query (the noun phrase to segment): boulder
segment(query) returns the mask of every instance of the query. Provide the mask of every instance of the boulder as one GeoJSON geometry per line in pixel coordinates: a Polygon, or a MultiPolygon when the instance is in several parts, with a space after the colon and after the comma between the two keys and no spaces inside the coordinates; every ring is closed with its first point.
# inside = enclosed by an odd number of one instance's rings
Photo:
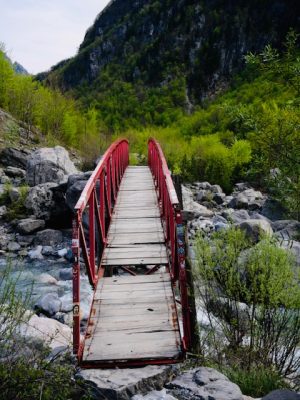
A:
{"type": "Polygon", "coordinates": [[[39,340],[46,345],[49,345],[51,349],[54,349],[62,346],[67,347],[71,347],[72,343],[72,332],[71,328],[53,319],[44,317],[39,317],[36,315],[32,315],[28,321],[21,324],[18,329],[21,335],[26,338],[31,338],[39,340]]]}
{"type": "Polygon", "coordinates": [[[242,222],[238,224],[236,224],[237,227],[245,231],[247,237],[254,243],[258,242],[261,236],[265,234],[270,236],[274,233],[270,224],[267,220],[258,219],[256,220],[252,219],[254,220],[249,219],[242,222]]]}
{"type": "Polygon", "coordinates": [[[132,396],[138,393],[146,393],[152,390],[156,390],[163,389],[163,387],[177,372],[177,367],[173,366],[153,366],[149,365],[141,368],[123,369],[107,369],[103,370],[99,369],[86,369],[82,370],[77,374],[77,378],[82,379],[90,389],[92,393],[92,398],[105,398],[113,400],[128,400],[132,399],[132,396]]]}
{"type": "Polygon", "coordinates": [[[297,394],[297,393],[287,389],[278,389],[280,390],[275,390],[270,393],[262,398],[262,400],[300,400],[300,394],[297,394]]]}
{"type": "Polygon", "coordinates": [[[58,186],[54,183],[46,183],[42,184],[32,187],[29,191],[27,197],[25,201],[25,206],[29,213],[33,214],[37,219],[41,219],[50,220],[52,211],[55,207],[55,203],[53,197],[53,193],[52,189],[58,186]]]}
{"type": "Polygon", "coordinates": [[[9,197],[12,203],[13,202],[17,202],[20,198],[20,193],[18,189],[19,188],[13,187],[9,190],[9,197]]]}
{"type": "Polygon", "coordinates": [[[243,192],[239,193],[234,197],[233,198],[228,204],[229,207],[234,208],[240,209],[244,208],[244,209],[248,208],[249,203],[248,199],[244,194],[243,196],[243,192]]]}
{"type": "Polygon", "coordinates": [[[20,220],[17,225],[17,231],[22,234],[27,235],[32,233],[40,229],[43,229],[45,226],[45,221],[43,220],[28,218],[26,219],[20,220]]]}
{"type": "Polygon", "coordinates": [[[241,223],[242,221],[250,219],[250,217],[249,213],[245,210],[239,210],[227,209],[222,212],[222,216],[228,221],[234,223],[241,223]]]}
{"type": "Polygon", "coordinates": [[[16,242],[13,241],[13,242],[8,243],[7,248],[8,251],[13,252],[19,251],[21,248],[20,244],[16,242]]]}
{"type": "Polygon", "coordinates": [[[24,179],[26,175],[26,173],[24,169],[19,168],[11,166],[8,167],[4,169],[6,175],[13,178],[20,178],[24,179]]]}
{"type": "Polygon", "coordinates": [[[223,204],[226,197],[227,196],[223,193],[214,193],[213,196],[213,200],[215,203],[219,205],[223,204]]]}
{"type": "Polygon", "coordinates": [[[73,184],[68,185],[68,188],[66,192],[66,202],[70,210],[73,211],[76,204],[82,192],[86,185],[87,181],[88,180],[77,180],[72,183],[73,184]]]}
{"type": "Polygon", "coordinates": [[[73,278],[73,272],[72,268],[62,268],[59,272],[59,279],[64,281],[68,280],[72,280],[73,278]]]}
{"type": "Polygon", "coordinates": [[[239,387],[233,383],[224,375],[212,368],[201,367],[190,370],[187,372],[182,374],[166,385],[166,387],[174,397],[186,400],[243,400],[243,396],[239,387]]]}
{"type": "Polygon", "coordinates": [[[47,293],[38,300],[34,307],[38,312],[41,312],[46,315],[50,317],[52,316],[61,310],[61,307],[62,303],[57,294],[58,293],[47,293]]]}
{"type": "Polygon", "coordinates": [[[295,220],[279,220],[273,222],[272,225],[273,230],[276,232],[278,237],[287,240],[300,238],[300,222],[295,220]]]}
{"type": "Polygon", "coordinates": [[[61,243],[63,239],[62,231],[50,229],[47,229],[42,231],[37,232],[35,240],[35,244],[45,246],[53,246],[61,243]]]}
{"type": "Polygon", "coordinates": [[[223,191],[220,185],[212,185],[210,189],[212,193],[219,194],[223,194],[223,191]]]}
{"type": "Polygon", "coordinates": [[[20,150],[16,148],[4,148],[0,154],[0,162],[5,166],[12,166],[17,167],[22,169],[26,169],[28,156],[29,156],[30,152],[29,150],[25,149],[20,150]]]}
{"type": "Polygon", "coordinates": [[[58,183],[59,184],[67,181],[68,175],[75,174],[77,170],[74,164],[70,159],[67,150],[60,146],[57,146],[53,148],[41,148],[32,153],[27,162],[27,181],[30,186],[34,186],[45,183],[50,182],[58,183]]]}
{"type": "Polygon", "coordinates": [[[32,260],[38,259],[41,260],[44,258],[42,254],[42,250],[43,248],[42,246],[38,246],[34,249],[29,251],[28,254],[29,258],[32,260]]]}

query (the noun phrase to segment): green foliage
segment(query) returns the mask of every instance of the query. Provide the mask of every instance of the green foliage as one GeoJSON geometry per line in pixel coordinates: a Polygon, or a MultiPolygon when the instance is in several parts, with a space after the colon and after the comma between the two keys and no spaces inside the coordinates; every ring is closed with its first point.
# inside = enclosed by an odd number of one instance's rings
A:
{"type": "Polygon", "coordinates": [[[11,183],[5,183],[4,190],[0,197],[0,205],[7,205],[7,212],[5,218],[10,221],[15,219],[19,219],[25,217],[27,211],[25,206],[25,202],[28,194],[29,186],[25,185],[18,187],[19,197],[16,201],[11,201],[9,193],[13,187],[11,183]]]}
{"type": "Polygon", "coordinates": [[[253,368],[249,370],[245,370],[238,368],[225,368],[221,370],[229,379],[231,381],[237,384],[240,388],[243,394],[257,398],[268,394],[272,391],[277,389],[290,388],[286,381],[280,376],[280,374],[271,368],[267,368],[253,368]]]}
{"type": "Polygon", "coordinates": [[[258,367],[263,368],[269,368],[273,365],[275,370],[282,376],[288,376],[297,372],[300,365],[300,361],[295,352],[300,340],[300,297],[299,278],[293,257],[289,252],[281,248],[269,237],[265,237],[252,248],[243,231],[233,228],[228,230],[214,233],[210,239],[200,236],[196,241],[197,269],[196,286],[210,321],[209,340],[210,344],[215,350],[214,356],[219,363],[248,370],[258,367]]]}

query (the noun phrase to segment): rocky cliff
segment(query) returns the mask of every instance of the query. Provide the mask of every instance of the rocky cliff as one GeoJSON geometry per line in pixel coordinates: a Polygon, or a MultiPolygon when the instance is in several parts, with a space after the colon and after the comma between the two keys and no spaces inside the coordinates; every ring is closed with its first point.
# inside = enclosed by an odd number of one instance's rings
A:
{"type": "Polygon", "coordinates": [[[114,0],[98,15],[93,26],[88,30],[76,56],[55,66],[49,74],[40,74],[40,80],[45,78],[66,90],[85,84],[92,85],[95,90],[102,85],[105,73],[114,74],[125,81],[151,86],[162,86],[179,75],[185,77],[188,94],[192,101],[197,103],[230,77],[232,73],[243,65],[243,56],[250,51],[259,51],[268,43],[279,46],[291,26],[297,30],[300,25],[300,3],[296,0],[254,0],[243,2],[236,0],[227,1],[223,0],[166,0],[162,1],[148,0],[114,0]]]}

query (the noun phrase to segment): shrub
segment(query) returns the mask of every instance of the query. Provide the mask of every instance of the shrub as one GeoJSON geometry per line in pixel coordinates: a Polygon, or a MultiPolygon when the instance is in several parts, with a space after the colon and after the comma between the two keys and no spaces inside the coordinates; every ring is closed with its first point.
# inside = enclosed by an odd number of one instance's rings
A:
{"type": "Polygon", "coordinates": [[[277,246],[271,238],[265,237],[255,247],[250,247],[244,233],[238,229],[230,228],[229,230],[214,233],[210,240],[201,236],[197,239],[196,247],[197,253],[197,274],[196,285],[202,302],[209,320],[209,335],[210,345],[214,345],[215,349],[214,357],[221,363],[224,358],[229,365],[237,365],[243,369],[274,367],[281,376],[290,376],[298,371],[300,361],[296,354],[296,350],[300,340],[300,295],[299,278],[297,274],[293,258],[289,252],[277,246]]]}

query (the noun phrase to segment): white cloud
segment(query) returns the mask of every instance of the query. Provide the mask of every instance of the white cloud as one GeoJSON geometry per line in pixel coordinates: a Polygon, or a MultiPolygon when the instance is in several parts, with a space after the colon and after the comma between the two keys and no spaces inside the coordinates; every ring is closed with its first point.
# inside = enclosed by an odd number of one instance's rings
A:
{"type": "Polygon", "coordinates": [[[35,73],[47,70],[58,62],[75,54],[84,37],[85,32],[93,23],[97,15],[105,6],[110,0],[0,0],[0,42],[4,42],[11,58],[20,63],[31,73],[35,73]]]}

